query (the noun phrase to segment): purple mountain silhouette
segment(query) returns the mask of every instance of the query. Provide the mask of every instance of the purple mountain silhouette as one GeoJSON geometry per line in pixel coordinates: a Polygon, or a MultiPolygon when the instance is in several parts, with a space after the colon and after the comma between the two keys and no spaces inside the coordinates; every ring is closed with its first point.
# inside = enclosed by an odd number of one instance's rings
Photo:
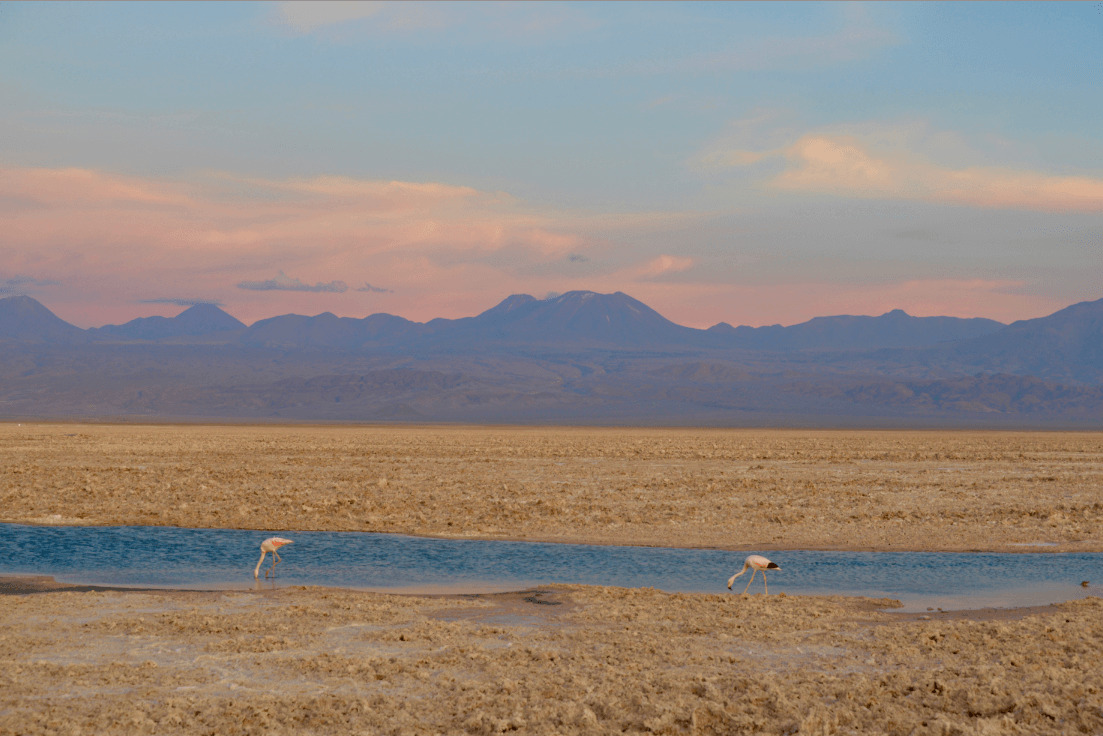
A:
{"type": "Polygon", "coordinates": [[[920,347],[946,342],[979,337],[997,332],[1005,327],[1001,322],[980,318],[965,319],[950,317],[913,317],[898,308],[878,317],[845,315],[814,318],[806,322],[786,327],[777,325],[754,328],[743,326],[734,328],[724,322],[709,328],[709,332],[725,338],[731,346],[753,349],[785,351],[806,350],[869,350],[885,348],[920,347]]]}
{"type": "Polygon", "coordinates": [[[244,324],[213,304],[198,304],[190,307],[175,317],[169,318],[155,316],[135,319],[122,325],[107,325],[98,329],[94,328],[88,331],[97,340],[127,339],[136,340],[158,340],[184,336],[193,336],[206,335],[245,328],[244,324]]]}
{"type": "Polygon", "coordinates": [[[677,325],[641,302],[623,293],[603,294],[587,291],[573,291],[548,300],[538,300],[528,295],[514,295],[476,317],[455,320],[446,326],[441,319],[430,322],[438,341],[474,340],[478,339],[517,344],[551,344],[566,343],[590,346],[602,345],[624,347],[708,345],[710,338],[704,331],[677,325]]]}
{"type": "Polygon", "coordinates": [[[298,315],[285,315],[257,321],[243,335],[240,341],[248,345],[303,348],[308,347],[322,347],[338,349],[355,349],[368,345],[393,344],[406,341],[425,333],[425,326],[393,315],[379,313],[360,319],[339,317],[327,312],[313,317],[298,315]]]}
{"type": "MultiPolygon", "coordinates": [[[[249,327],[213,305],[195,305],[173,318],[152,317],[86,331],[63,322],[30,296],[0,298],[0,341],[32,344],[79,345],[91,338],[99,342],[126,340],[158,341],[185,336],[222,335],[225,342],[308,351],[312,348],[359,351],[380,349],[472,356],[487,348],[507,356],[527,346],[587,349],[639,349],[672,356],[687,351],[776,350],[774,360],[787,360],[779,354],[802,350],[827,351],[834,370],[878,372],[882,366],[899,376],[900,366],[915,365],[914,375],[973,375],[979,371],[1038,376],[1049,380],[1103,383],[1103,299],[1076,304],[1046,317],[1016,322],[1006,328],[991,320],[942,317],[915,318],[897,309],[879,317],[845,316],[817,318],[792,327],[732,328],[724,323],[704,331],[677,325],[629,295],[577,291],[542,301],[527,295],[514,295],[475,317],[417,323],[393,315],[376,314],[360,319],[337,317],[329,312],[317,316],[285,315],[259,321],[249,327]]],[[[816,364],[801,360],[808,370],[816,364]]]]}
{"type": "Polygon", "coordinates": [[[14,296],[0,299],[0,341],[8,340],[22,342],[53,344],[81,343],[87,341],[86,332],[62,320],[33,298],[26,296],[14,296]]]}
{"type": "Polygon", "coordinates": [[[1077,303],[1048,316],[1034,319],[1017,321],[997,333],[939,348],[931,357],[961,362],[963,370],[979,370],[1037,376],[1057,380],[1073,380],[1091,384],[1103,384],[1103,299],[1077,303]]]}

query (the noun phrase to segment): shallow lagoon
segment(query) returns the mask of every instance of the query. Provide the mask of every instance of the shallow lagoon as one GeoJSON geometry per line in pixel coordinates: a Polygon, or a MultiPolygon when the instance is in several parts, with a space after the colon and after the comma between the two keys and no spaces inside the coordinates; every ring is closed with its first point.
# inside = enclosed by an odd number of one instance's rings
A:
{"type": "MultiPolygon", "coordinates": [[[[260,586],[314,585],[411,593],[465,593],[517,590],[554,582],[629,587],[652,587],[671,592],[726,593],[726,579],[740,568],[747,552],[712,550],[435,539],[371,533],[228,530],[143,526],[121,527],[47,527],[4,524],[0,526],[0,574],[49,574],[61,582],[96,585],[200,589],[242,589],[256,586],[252,577],[262,539],[277,533],[296,542],[282,550],[275,580],[261,581],[260,586]]],[[[830,552],[758,550],[783,568],[769,574],[770,593],[858,595],[895,598],[904,603],[906,611],[1042,605],[1099,594],[1103,573],[1103,554],[1013,553],[830,552]],[[1084,579],[1094,583],[1089,589],[1079,585],[1084,579]]],[[[750,592],[762,592],[761,574],[757,574],[750,592]]],[[[735,592],[741,592],[750,572],[737,580],[735,592]]]]}

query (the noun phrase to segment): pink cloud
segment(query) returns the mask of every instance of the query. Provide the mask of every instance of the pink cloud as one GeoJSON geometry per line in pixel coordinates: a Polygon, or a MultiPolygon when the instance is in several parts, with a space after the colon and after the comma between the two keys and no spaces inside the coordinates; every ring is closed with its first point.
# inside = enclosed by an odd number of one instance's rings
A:
{"type": "Polygon", "coordinates": [[[579,234],[585,230],[617,229],[654,221],[654,215],[584,215],[535,207],[502,193],[432,182],[365,181],[342,177],[270,180],[212,174],[184,182],[121,176],[98,171],[11,168],[0,171],[0,196],[11,204],[0,215],[0,224],[9,247],[0,252],[0,274],[20,274],[62,282],[50,296],[78,305],[62,316],[86,327],[150,313],[137,301],[155,299],[206,299],[225,303],[246,322],[290,311],[309,312],[333,311],[354,316],[385,310],[415,319],[468,316],[473,302],[485,310],[488,283],[505,296],[512,290],[545,293],[549,288],[537,278],[514,277],[480,261],[503,249],[536,265],[562,260],[586,247],[579,234]],[[304,284],[382,284],[386,290],[340,292],[310,292],[285,289],[236,290],[235,284],[277,282],[279,271],[304,284]]]}
{"type": "Polygon", "coordinates": [[[1045,211],[1103,211],[1103,179],[1081,176],[1054,176],[1042,173],[997,167],[974,167],[954,169],[931,163],[907,151],[874,152],[854,136],[806,135],[783,152],[793,166],[770,181],[768,186],[785,191],[831,194],[844,197],[933,200],[986,208],[1006,208],[1045,211]]]}
{"type": "Polygon", "coordinates": [[[147,204],[189,204],[190,200],[184,193],[174,188],[137,178],[109,175],[86,169],[69,168],[65,169],[0,169],[0,196],[15,198],[32,191],[36,202],[49,206],[81,204],[85,206],[128,203],[147,204]]]}
{"type": "MultiPolygon", "coordinates": [[[[693,256],[648,253],[614,268],[600,254],[623,259],[634,234],[685,230],[701,213],[584,213],[537,207],[504,194],[442,183],[367,181],[336,177],[270,180],[211,175],[184,182],[126,177],[97,170],[0,169],[0,197],[10,203],[0,215],[5,247],[0,250],[0,277],[21,276],[39,283],[36,295],[62,318],[84,327],[123,322],[138,316],[176,314],[181,307],[140,301],[216,300],[246,323],[284,313],[316,314],[326,311],[356,317],[383,311],[419,321],[475,315],[511,293],[541,294],[579,289],[630,293],[678,323],[705,328],[721,320],[744,324],[791,323],[830,313],[878,314],[898,307],[919,315],[987,316],[1002,320],[1038,316],[1065,305],[1017,293],[1011,282],[928,281],[882,286],[801,283],[743,287],[726,284],[675,283],[658,277],[686,272],[698,263],[693,256]],[[238,288],[237,284],[285,283],[307,288],[238,288]],[[373,284],[378,290],[357,289],[358,284],[373,284]]],[[[900,189],[893,169],[883,175],[879,158],[837,143],[812,149],[824,171],[808,169],[806,182],[848,180],[852,188],[884,180],[900,189]]],[[[980,189],[966,181],[958,190],[974,193],[980,189]]],[[[1054,196],[1069,194],[1056,185],[1054,196]]]]}
{"type": "Polygon", "coordinates": [[[628,272],[637,279],[644,278],[653,278],[666,273],[677,273],[691,268],[695,263],[694,258],[661,255],[639,266],[631,268],[628,272]]]}

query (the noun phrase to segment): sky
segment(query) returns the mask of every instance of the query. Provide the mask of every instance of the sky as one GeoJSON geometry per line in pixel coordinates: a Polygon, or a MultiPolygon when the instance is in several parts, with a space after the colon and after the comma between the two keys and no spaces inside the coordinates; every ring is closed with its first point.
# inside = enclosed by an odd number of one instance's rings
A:
{"type": "Polygon", "coordinates": [[[681,325],[795,324],[817,316],[905,311],[916,316],[986,317],[1004,322],[1045,316],[1072,303],[1103,298],[1103,3],[456,3],[326,2],[304,3],[0,3],[0,297],[27,294],[80,328],[176,314],[193,303],[215,303],[246,323],[287,313],[363,317],[380,311],[418,321],[472,316],[519,292],[541,298],[574,290],[628,293],[681,325]]]}

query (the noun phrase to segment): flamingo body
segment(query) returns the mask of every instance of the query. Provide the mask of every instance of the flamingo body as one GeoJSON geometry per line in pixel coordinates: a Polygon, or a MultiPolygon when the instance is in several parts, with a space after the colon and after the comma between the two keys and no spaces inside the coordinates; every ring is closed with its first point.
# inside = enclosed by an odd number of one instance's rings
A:
{"type": "Polygon", "coordinates": [[[267,553],[271,552],[273,556],[273,564],[271,568],[266,571],[266,579],[272,571],[273,572],[277,563],[281,561],[277,551],[282,546],[293,543],[293,540],[286,539],[278,537],[274,537],[264,540],[260,545],[261,555],[254,573],[255,578],[259,577],[259,569],[264,560],[267,553]]]}
{"type": "Polygon", "coordinates": [[[780,570],[781,568],[775,563],[760,555],[751,555],[746,558],[742,569],[727,581],[727,588],[731,589],[735,579],[744,573],[748,569],[752,569],[752,574],[743,593],[745,594],[754,578],[754,573],[761,570],[767,596],[768,594],[768,585],[766,581],[766,570],[780,570]]]}

